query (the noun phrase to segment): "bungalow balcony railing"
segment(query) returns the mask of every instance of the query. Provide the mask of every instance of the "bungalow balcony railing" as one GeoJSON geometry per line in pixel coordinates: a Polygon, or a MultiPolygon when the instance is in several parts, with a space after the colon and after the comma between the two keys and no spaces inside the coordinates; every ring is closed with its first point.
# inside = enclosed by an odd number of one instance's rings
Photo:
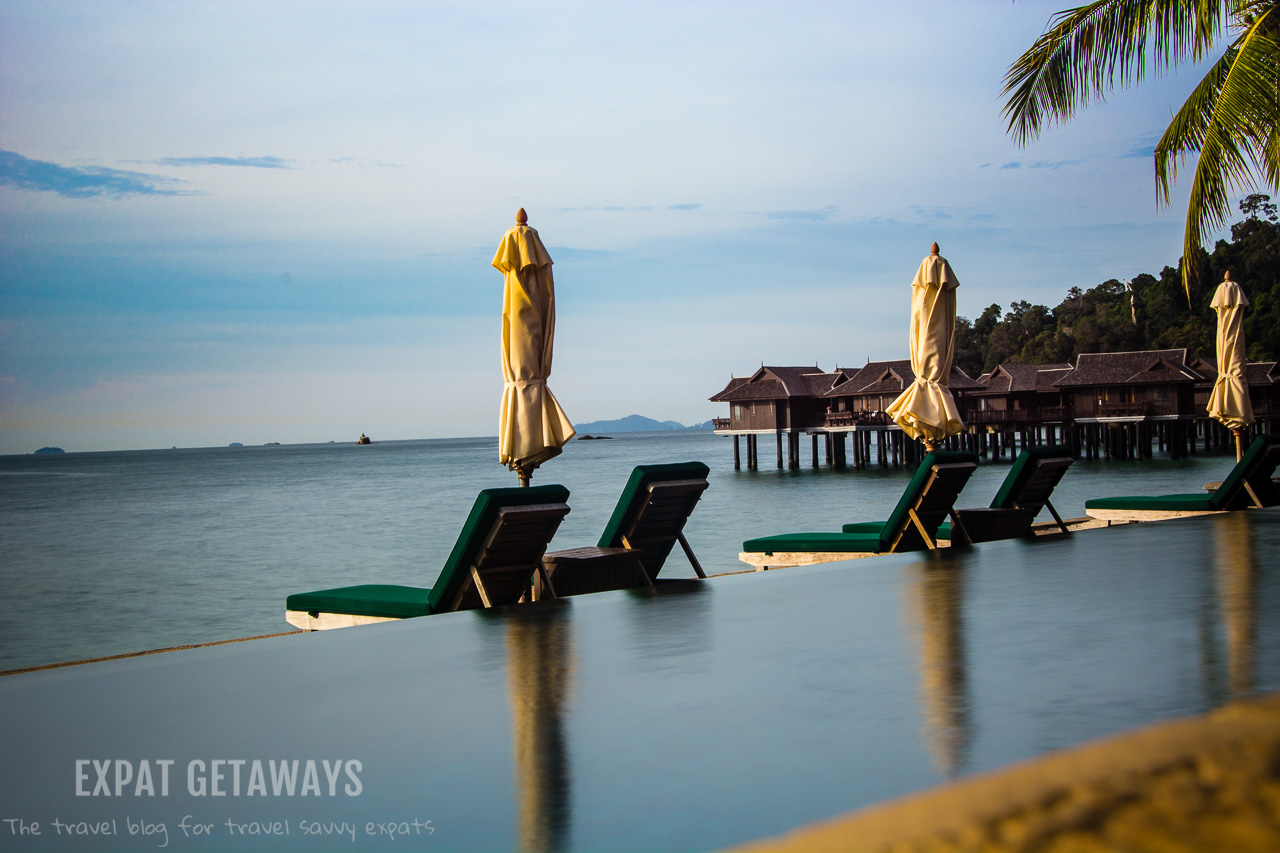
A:
{"type": "Polygon", "coordinates": [[[1097,404],[1096,413],[1097,417],[1138,417],[1152,414],[1150,402],[1116,402],[1104,401],[1097,404]]]}
{"type": "Polygon", "coordinates": [[[1176,403],[1162,403],[1150,401],[1128,402],[1110,402],[1104,401],[1097,404],[1094,416],[1102,418],[1111,417],[1132,417],[1193,415],[1198,412],[1191,410],[1180,410],[1176,403]]]}
{"type": "Polygon", "coordinates": [[[713,429],[718,430],[731,428],[731,418],[712,418],[713,425],[713,429]]]}
{"type": "Polygon", "coordinates": [[[976,424],[1004,424],[1028,421],[1029,412],[1025,410],[1004,410],[988,409],[963,412],[962,417],[967,423],[976,424]]]}
{"type": "Polygon", "coordinates": [[[821,426],[825,428],[848,428],[858,426],[887,426],[891,420],[882,412],[857,411],[827,412],[822,418],[821,426]]]}
{"type": "Polygon", "coordinates": [[[1030,409],[997,410],[993,409],[981,410],[974,410],[963,413],[962,417],[967,423],[980,425],[985,424],[1022,424],[1056,422],[1064,420],[1066,415],[1065,407],[1042,407],[1030,409]]]}

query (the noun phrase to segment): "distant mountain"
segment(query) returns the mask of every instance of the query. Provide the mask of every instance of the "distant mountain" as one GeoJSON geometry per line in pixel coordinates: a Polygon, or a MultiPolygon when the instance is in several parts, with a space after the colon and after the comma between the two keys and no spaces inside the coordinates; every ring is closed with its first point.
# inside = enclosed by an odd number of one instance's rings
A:
{"type": "Polygon", "coordinates": [[[689,429],[711,429],[711,421],[689,427],[674,421],[659,421],[646,417],[634,414],[615,420],[604,420],[578,424],[573,425],[578,434],[591,434],[601,432],[628,432],[681,431],[689,429]]]}
{"type": "Polygon", "coordinates": [[[61,454],[66,452],[62,448],[58,447],[46,446],[35,451],[36,454],[61,454]]]}

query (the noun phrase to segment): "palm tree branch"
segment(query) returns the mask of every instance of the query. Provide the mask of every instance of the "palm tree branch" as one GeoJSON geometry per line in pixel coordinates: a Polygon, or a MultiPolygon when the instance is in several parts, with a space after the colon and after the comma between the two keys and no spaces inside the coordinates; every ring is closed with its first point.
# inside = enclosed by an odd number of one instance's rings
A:
{"type": "Polygon", "coordinates": [[[1187,59],[1200,60],[1224,27],[1226,9],[1236,7],[1242,0],[1099,0],[1054,15],[1045,33],[1008,70],[1001,95],[1009,97],[1002,112],[1007,120],[1007,131],[1023,146],[1050,123],[1066,121],[1094,100],[1102,100],[1117,84],[1125,86],[1140,82],[1145,76],[1149,41],[1158,73],[1163,74],[1187,59]]]}
{"type": "Polygon", "coordinates": [[[1222,227],[1230,213],[1229,193],[1232,188],[1254,188],[1255,169],[1274,188],[1280,175],[1276,126],[1280,110],[1276,82],[1280,61],[1280,44],[1275,37],[1278,20],[1273,5],[1253,20],[1206,75],[1176,115],[1157,146],[1155,156],[1157,188],[1166,204],[1179,167],[1190,152],[1199,152],[1189,200],[1185,230],[1182,278],[1189,299],[1194,272],[1194,251],[1201,246],[1205,231],[1222,227]]]}

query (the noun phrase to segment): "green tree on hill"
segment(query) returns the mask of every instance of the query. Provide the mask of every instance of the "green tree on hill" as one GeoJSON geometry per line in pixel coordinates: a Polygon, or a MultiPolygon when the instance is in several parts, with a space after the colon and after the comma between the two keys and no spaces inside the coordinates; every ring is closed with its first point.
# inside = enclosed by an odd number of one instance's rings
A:
{"type": "MultiPolygon", "coordinates": [[[[1054,309],[1018,300],[1004,313],[999,305],[989,305],[975,322],[957,317],[955,364],[975,378],[1000,363],[1072,363],[1081,352],[1110,352],[1187,347],[1190,356],[1213,356],[1216,318],[1210,304],[1214,288],[1203,288],[1193,300],[1186,299],[1180,271],[1167,265],[1158,276],[1144,273],[1134,277],[1128,285],[1114,278],[1086,290],[1074,286],[1054,309]]],[[[1242,200],[1239,207],[1247,217],[1231,227],[1232,240],[1219,240],[1213,252],[1202,257],[1204,272],[1216,285],[1229,269],[1234,280],[1240,282],[1251,302],[1244,319],[1250,360],[1271,361],[1280,356],[1280,227],[1271,197],[1257,193],[1242,200]]]]}

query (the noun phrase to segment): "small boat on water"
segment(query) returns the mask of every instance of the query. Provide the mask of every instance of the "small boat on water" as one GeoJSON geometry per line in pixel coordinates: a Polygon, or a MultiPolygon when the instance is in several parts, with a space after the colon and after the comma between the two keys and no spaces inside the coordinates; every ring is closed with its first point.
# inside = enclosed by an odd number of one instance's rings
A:
{"type": "Polygon", "coordinates": [[[356,443],[360,445],[367,445],[372,443],[370,438],[366,435],[362,433],[360,437],[356,443]]]}

